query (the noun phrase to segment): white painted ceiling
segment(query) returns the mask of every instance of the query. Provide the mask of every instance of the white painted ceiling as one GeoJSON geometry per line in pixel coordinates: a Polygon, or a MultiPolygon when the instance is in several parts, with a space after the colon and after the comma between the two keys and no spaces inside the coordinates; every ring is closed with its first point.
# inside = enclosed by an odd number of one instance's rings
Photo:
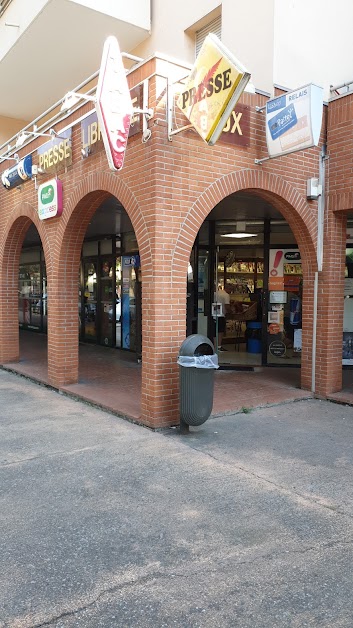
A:
{"type": "Polygon", "coordinates": [[[19,38],[0,63],[0,116],[31,121],[92,74],[99,69],[103,45],[106,38],[110,35],[116,35],[122,51],[129,52],[149,36],[148,31],[144,29],[75,3],[55,0],[46,5],[29,27],[19,38]]]}

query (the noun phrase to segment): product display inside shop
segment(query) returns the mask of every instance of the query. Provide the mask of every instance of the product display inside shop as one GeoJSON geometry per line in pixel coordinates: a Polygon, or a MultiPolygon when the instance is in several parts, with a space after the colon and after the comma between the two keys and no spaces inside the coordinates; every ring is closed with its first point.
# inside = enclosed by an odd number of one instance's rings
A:
{"type": "MultiPolygon", "coordinates": [[[[196,262],[197,292],[198,296],[197,331],[207,335],[212,340],[219,355],[219,363],[225,367],[273,365],[301,366],[302,328],[302,270],[300,253],[286,221],[267,222],[266,242],[264,236],[264,222],[257,221],[241,230],[229,221],[222,221],[218,228],[217,221],[213,230],[217,244],[199,245],[196,262]],[[222,238],[229,240],[232,235],[237,244],[224,246],[222,238]],[[277,242],[288,242],[287,246],[278,247],[277,242]]],[[[209,240],[213,237],[211,226],[209,240]]],[[[193,292],[188,287],[188,295],[193,292]]]]}

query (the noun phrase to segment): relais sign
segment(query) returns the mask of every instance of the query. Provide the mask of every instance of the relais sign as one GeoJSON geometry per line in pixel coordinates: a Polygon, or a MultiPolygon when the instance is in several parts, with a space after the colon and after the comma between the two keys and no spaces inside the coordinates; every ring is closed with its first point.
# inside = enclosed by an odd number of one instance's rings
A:
{"type": "Polygon", "coordinates": [[[62,215],[63,205],[62,182],[57,179],[53,179],[39,186],[38,191],[38,215],[40,220],[44,220],[53,217],[62,215]]]}
{"type": "Polygon", "coordinates": [[[318,145],[322,122],[323,100],[323,89],[313,84],[309,84],[299,89],[268,101],[266,105],[266,134],[268,151],[270,157],[278,156],[318,145]]]}
{"type": "Polygon", "coordinates": [[[240,63],[214,34],[209,34],[204,42],[183,90],[178,99],[178,106],[191,123],[202,138],[210,145],[214,145],[221,134],[231,113],[250,79],[250,75],[240,63]]]}

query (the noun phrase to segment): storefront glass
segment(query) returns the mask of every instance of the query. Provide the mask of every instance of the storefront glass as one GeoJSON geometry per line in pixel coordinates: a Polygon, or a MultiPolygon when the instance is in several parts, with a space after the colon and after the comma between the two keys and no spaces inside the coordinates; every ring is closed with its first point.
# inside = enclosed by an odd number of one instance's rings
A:
{"type": "Polygon", "coordinates": [[[204,249],[198,237],[195,247],[197,251],[197,284],[195,288],[198,296],[197,332],[207,336],[216,344],[220,364],[226,366],[250,366],[278,364],[300,365],[301,347],[301,336],[302,272],[300,255],[290,228],[285,221],[267,219],[242,222],[229,220],[211,221],[206,231],[209,235],[209,247],[204,249]]]}
{"type": "Polygon", "coordinates": [[[353,247],[352,243],[348,243],[346,250],[345,282],[344,287],[344,313],[343,330],[342,353],[342,364],[345,366],[353,366],[353,247]]]}
{"type": "Polygon", "coordinates": [[[84,271],[83,310],[82,331],[84,340],[89,341],[97,342],[98,338],[97,321],[97,272],[98,260],[91,260],[89,261],[84,261],[83,267],[84,271]]]}
{"type": "Polygon", "coordinates": [[[47,327],[47,292],[46,271],[42,253],[39,249],[23,250],[21,257],[19,270],[18,291],[18,306],[19,326],[25,329],[29,329],[37,331],[45,331],[47,327]]]}
{"type": "Polygon", "coordinates": [[[292,364],[300,364],[302,341],[302,271],[300,254],[297,249],[283,249],[276,248],[270,250],[269,263],[268,292],[267,343],[267,359],[269,364],[283,363],[284,360],[292,364]]]}

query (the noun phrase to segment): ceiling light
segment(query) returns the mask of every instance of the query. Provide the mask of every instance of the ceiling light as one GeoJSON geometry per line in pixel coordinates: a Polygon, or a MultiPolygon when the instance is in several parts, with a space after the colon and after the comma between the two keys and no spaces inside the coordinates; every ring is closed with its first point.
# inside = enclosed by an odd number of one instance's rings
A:
{"type": "Polygon", "coordinates": [[[222,237],[235,238],[239,238],[237,239],[244,238],[249,238],[257,236],[259,234],[252,233],[238,232],[234,232],[236,233],[224,234],[223,233],[222,237]]]}

